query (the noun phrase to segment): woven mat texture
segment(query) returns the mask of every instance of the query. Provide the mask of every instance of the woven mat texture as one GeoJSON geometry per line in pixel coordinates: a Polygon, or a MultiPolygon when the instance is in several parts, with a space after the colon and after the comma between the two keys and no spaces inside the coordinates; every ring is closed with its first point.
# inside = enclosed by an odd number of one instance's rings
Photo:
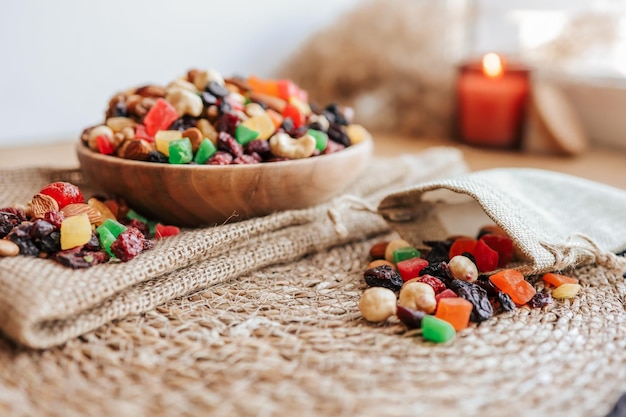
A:
{"type": "MultiPolygon", "coordinates": [[[[559,301],[547,310],[520,308],[464,330],[446,345],[433,345],[406,331],[396,320],[377,326],[362,320],[356,304],[366,286],[362,276],[372,244],[398,236],[386,229],[377,227],[374,233],[341,241],[278,264],[269,262],[235,277],[207,282],[205,286],[136,313],[132,311],[122,317],[111,317],[105,324],[46,350],[31,349],[0,336],[0,415],[14,416],[403,416],[426,415],[451,416],[605,416],[626,388],[626,314],[623,301],[626,291],[622,273],[592,266],[573,271],[583,285],[582,294],[570,301],[559,301]]],[[[0,326],[13,318],[5,310],[0,326]]],[[[344,218],[342,222],[351,230],[355,221],[344,218]]],[[[149,293],[151,280],[139,290],[149,293]]],[[[237,253],[245,264],[246,252],[237,253]]]]}

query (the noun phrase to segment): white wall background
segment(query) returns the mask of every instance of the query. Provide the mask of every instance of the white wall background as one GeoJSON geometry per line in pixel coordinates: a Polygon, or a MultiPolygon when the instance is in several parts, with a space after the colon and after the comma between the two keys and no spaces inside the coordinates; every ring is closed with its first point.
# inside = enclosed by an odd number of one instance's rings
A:
{"type": "Polygon", "coordinates": [[[3,0],[0,4],[0,148],[77,138],[84,127],[102,121],[108,100],[116,91],[149,82],[166,83],[193,67],[217,69],[225,75],[248,75],[271,76],[294,50],[311,35],[363,0],[81,0],[3,0]]]}

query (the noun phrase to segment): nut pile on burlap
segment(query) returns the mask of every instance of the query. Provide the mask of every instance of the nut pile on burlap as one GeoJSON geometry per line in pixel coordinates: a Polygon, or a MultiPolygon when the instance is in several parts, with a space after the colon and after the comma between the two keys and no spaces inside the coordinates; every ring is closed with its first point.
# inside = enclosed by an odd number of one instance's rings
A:
{"type": "MultiPolygon", "coordinates": [[[[380,216],[367,210],[398,187],[460,174],[465,165],[457,150],[436,148],[419,155],[388,160],[375,159],[371,169],[350,189],[348,194],[322,206],[209,229],[187,230],[178,237],[161,241],[154,250],[129,263],[98,266],[84,271],[73,271],[44,260],[21,257],[0,260],[0,325],[7,338],[0,338],[0,414],[15,416],[52,415],[195,416],[199,415],[312,416],[374,415],[557,416],[604,416],[626,387],[626,313],[622,302],[626,289],[620,271],[591,265],[571,271],[583,284],[583,292],[575,299],[559,302],[547,310],[520,308],[464,330],[450,343],[437,346],[405,333],[398,321],[372,326],[361,318],[356,304],[365,286],[362,275],[372,243],[397,236],[380,216]],[[46,348],[38,351],[22,345],[46,348]]],[[[78,171],[25,169],[0,172],[0,206],[27,200],[45,183],[54,180],[81,181],[78,171]]]]}

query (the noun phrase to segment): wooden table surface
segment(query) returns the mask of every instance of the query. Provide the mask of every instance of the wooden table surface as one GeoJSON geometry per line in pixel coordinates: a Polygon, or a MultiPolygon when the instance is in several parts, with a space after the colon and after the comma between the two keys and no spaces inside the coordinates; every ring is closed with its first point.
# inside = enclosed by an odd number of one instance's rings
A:
{"type": "MultiPolygon", "coordinates": [[[[521,152],[484,149],[466,146],[451,140],[416,138],[386,134],[374,134],[375,155],[393,156],[405,153],[417,153],[431,146],[454,146],[461,149],[470,168],[476,170],[500,167],[529,167],[553,170],[583,177],[617,187],[626,190],[626,151],[597,147],[593,147],[583,154],[575,157],[529,154],[521,152]]],[[[0,148],[0,168],[35,166],[46,167],[68,167],[79,166],[75,153],[77,139],[51,144],[4,148],[0,148]]]]}

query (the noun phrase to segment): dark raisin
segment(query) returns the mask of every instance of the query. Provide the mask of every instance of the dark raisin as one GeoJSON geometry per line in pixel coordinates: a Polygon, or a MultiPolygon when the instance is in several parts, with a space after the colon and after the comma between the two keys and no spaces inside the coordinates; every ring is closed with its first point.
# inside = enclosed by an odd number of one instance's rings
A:
{"type": "Polygon", "coordinates": [[[309,130],[310,129],[312,129],[321,131],[325,131],[322,126],[319,122],[313,122],[308,125],[309,130]]]}
{"type": "Polygon", "coordinates": [[[212,157],[207,160],[206,164],[211,165],[227,165],[231,164],[234,158],[233,157],[230,153],[221,151],[217,151],[212,157]]]}
{"type": "Polygon", "coordinates": [[[244,154],[243,148],[241,144],[239,144],[233,136],[223,131],[218,134],[217,141],[217,149],[221,151],[228,152],[235,158],[239,157],[244,154]]]}
{"type": "Polygon", "coordinates": [[[430,264],[422,269],[420,273],[423,275],[430,275],[436,277],[440,279],[451,279],[452,277],[449,270],[448,264],[445,262],[437,262],[439,263],[430,264]]]}
{"type": "Polygon", "coordinates": [[[220,114],[232,114],[232,106],[229,102],[224,99],[222,99],[218,102],[217,106],[220,114]]]}
{"type": "Polygon", "coordinates": [[[604,417],[622,417],[626,416],[626,394],[623,394],[618,400],[611,411],[604,417]]]}
{"type": "Polygon", "coordinates": [[[110,115],[111,113],[110,117],[128,117],[128,112],[126,103],[121,101],[117,101],[114,105],[111,110],[110,115]]]}
{"type": "Polygon", "coordinates": [[[388,265],[379,266],[367,269],[364,273],[364,277],[367,284],[372,287],[382,287],[390,289],[394,291],[399,291],[403,284],[403,280],[397,271],[392,267],[388,265]]]}
{"type": "Polygon", "coordinates": [[[118,258],[124,262],[131,260],[143,251],[144,241],[146,240],[141,232],[137,229],[133,227],[128,227],[125,231],[120,234],[110,247],[112,253],[118,258]]]}
{"type": "Polygon", "coordinates": [[[515,309],[516,308],[515,304],[511,298],[509,294],[499,291],[497,294],[497,298],[501,306],[504,311],[511,311],[515,309]]]}
{"type": "Polygon", "coordinates": [[[100,245],[100,242],[98,236],[95,232],[92,232],[92,234],[90,240],[84,245],[84,249],[87,251],[99,251],[102,249],[100,245]]]}
{"type": "Polygon", "coordinates": [[[6,211],[0,211],[0,239],[6,236],[17,226],[23,222],[17,214],[6,211]]]}
{"type": "Polygon", "coordinates": [[[201,93],[201,98],[205,107],[208,107],[209,105],[213,105],[217,103],[218,99],[216,96],[208,92],[205,91],[201,93]]]}
{"type": "Polygon", "coordinates": [[[52,254],[61,250],[60,239],[60,230],[55,230],[46,236],[42,238],[39,242],[39,246],[42,251],[52,254]]]}
{"type": "Polygon", "coordinates": [[[464,252],[460,255],[467,257],[469,259],[476,265],[476,260],[474,256],[474,255],[469,252],[464,252]]]}
{"type": "Polygon", "coordinates": [[[176,120],[169,126],[168,130],[173,130],[184,131],[190,128],[197,126],[197,119],[192,116],[186,115],[176,120]]]}
{"type": "Polygon", "coordinates": [[[37,220],[33,222],[32,226],[29,233],[32,239],[40,239],[50,234],[50,233],[58,228],[49,222],[41,219],[37,219],[37,220]]]}
{"type": "Polygon", "coordinates": [[[88,268],[101,263],[108,261],[109,257],[105,251],[85,251],[83,247],[78,247],[71,249],[60,251],[50,256],[50,258],[68,267],[75,269],[88,268]]]}
{"type": "Polygon", "coordinates": [[[223,97],[227,96],[230,92],[227,88],[218,83],[214,81],[211,81],[206,85],[205,90],[208,92],[217,97],[223,97]]]}
{"type": "Polygon", "coordinates": [[[397,305],[396,310],[396,315],[401,322],[409,329],[420,328],[422,320],[426,314],[424,312],[411,309],[403,306],[397,305]]]}
{"type": "Polygon", "coordinates": [[[448,279],[443,282],[460,297],[465,298],[473,304],[473,309],[470,318],[471,321],[476,322],[481,322],[493,317],[493,309],[486,291],[481,287],[475,284],[455,279],[448,279]]]}
{"type": "Polygon", "coordinates": [[[35,244],[33,240],[27,237],[21,237],[14,234],[9,234],[9,239],[19,246],[21,255],[30,256],[38,256],[41,252],[39,248],[35,244]]]}
{"type": "Polygon", "coordinates": [[[280,127],[286,132],[288,132],[292,131],[295,127],[295,126],[292,119],[289,117],[285,117],[280,127]]]}
{"type": "Polygon", "coordinates": [[[425,241],[424,243],[431,248],[425,258],[429,263],[448,262],[449,260],[449,251],[451,246],[453,242],[448,240],[442,241],[425,241]]]}
{"type": "Polygon", "coordinates": [[[445,284],[439,279],[431,275],[426,274],[422,274],[417,281],[425,283],[431,286],[435,292],[435,294],[438,294],[445,290],[446,288],[445,284]]]}
{"type": "Polygon", "coordinates": [[[0,212],[10,213],[15,215],[20,219],[20,223],[27,220],[25,213],[22,209],[18,208],[11,207],[7,207],[5,208],[0,208],[0,212]]]}
{"type": "Polygon", "coordinates": [[[158,151],[154,150],[155,151],[151,151],[148,155],[148,160],[149,162],[162,163],[169,163],[169,159],[168,156],[158,151]]]}
{"type": "Polygon", "coordinates": [[[335,103],[331,103],[325,107],[324,114],[329,120],[334,120],[330,123],[334,123],[346,126],[348,122],[341,110],[339,105],[335,103]]]}
{"type": "Polygon", "coordinates": [[[499,292],[500,292],[493,284],[489,279],[485,280],[478,280],[476,281],[476,285],[478,285],[485,290],[489,298],[490,297],[497,297],[499,292]]]}
{"type": "Polygon", "coordinates": [[[550,293],[546,292],[538,292],[529,300],[528,305],[533,308],[541,308],[553,303],[553,299],[550,293]]]}

